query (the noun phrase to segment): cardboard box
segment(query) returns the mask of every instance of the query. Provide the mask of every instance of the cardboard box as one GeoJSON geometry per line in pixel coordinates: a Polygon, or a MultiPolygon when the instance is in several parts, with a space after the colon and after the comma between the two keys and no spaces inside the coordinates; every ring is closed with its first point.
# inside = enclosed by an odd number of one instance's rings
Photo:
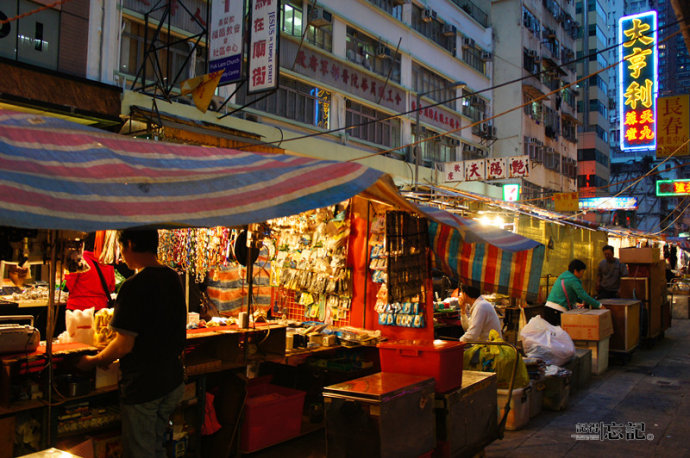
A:
{"type": "Polygon", "coordinates": [[[575,309],[563,313],[561,316],[561,327],[570,335],[573,340],[578,340],[599,341],[613,334],[613,327],[610,309],[575,309]]]}
{"type": "Polygon", "coordinates": [[[630,248],[621,248],[619,251],[619,258],[622,263],[657,263],[662,259],[659,248],[648,247],[640,248],[628,247],[630,248]]]}
{"type": "Polygon", "coordinates": [[[610,337],[606,337],[605,339],[598,341],[574,341],[575,346],[578,348],[583,348],[591,350],[591,373],[595,375],[599,375],[606,371],[608,367],[609,347],[609,343],[610,337]]]}
{"type": "Polygon", "coordinates": [[[610,341],[610,350],[628,352],[635,348],[638,344],[640,335],[641,307],[641,301],[632,299],[602,299],[601,303],[612,313],[612,317],[614,333],[610,341]]]}

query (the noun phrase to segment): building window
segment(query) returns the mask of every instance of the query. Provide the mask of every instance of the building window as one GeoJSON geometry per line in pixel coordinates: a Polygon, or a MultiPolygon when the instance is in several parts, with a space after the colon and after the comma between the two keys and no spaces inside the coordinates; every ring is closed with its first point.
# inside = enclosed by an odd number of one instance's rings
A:
{"type": "Polygon", "coordinates": [[[462,113],[474,122],[480,121],[486,118],[487,108],[487,104],[486,100],[479,96],[473,95],[468,91],[463,89],[462,108],[462,113]]]}
{"type": "Polygon", "coordinates": [[[435,18],[435,12],[430,16],[429,10],[412,4],[412,15],[411,24],[412,28],[439,45],[455,56],[457,33],[451,33],[452,29],[449,31],[444,30],[444,24],[435,18]]]}
{"type": "Polygon", "coordinates": [[[486,74],[486,61],[485,56],[489,53],[479,48],[475,45],[466,43],[466,37],[463,38],[462,55],[462,60],[470,66],[482,74],[486,74]]]}
{"type": "Polygon", "coordinates": [[[566,117],[562,117],[562,130],[561,130],[563,138],[573,143],[577,143],[577,123],[572,119],[566,117]]]}
{"type": "Polygon", "coordinates": [[[347,60],[358,64],[370,71],[385,77],[389,76],[392,81],[399,83],[401,70],[400,55],[396,53],[382,41],[372,38],[353,28],[347,26],[346,51],[347,60]]]}
{"type": "Polygon", "coordinates": [[[529,30],[535,37],[541,39],[541,25],[539,21],[535,15],[524,6],[522,7],[523,21],[523,26],[529,30]]]}
{"type": "Polygon", "coordinates": [[[399,119],[384,119],[390,117],[385,113],[381,112],[350,100],[346,100],[346,126],[356,126],[345,130],[350,136],[376,144],[388,147],[396,147],[400,146],[400,123],[399,119]]]}
{"type": "MultiPolygon", "coordinates": [[[[171,82],[178,74],[177,85],[192,76],[205,74],[207,71],[205,47],[198,46],[193,59],[189,59],[191,41],[181,41],[179,36],[171,36],[170,40],[173,44],[157,51],[156,59],[146,58],[146,79],[152,79],[157,74],[154,68],[154,62],[158,63],[160,75],[171,82]],[[194,70],[190,70],[193,64],[194,70]],[[167,73],[169,67],[171,73],[167,73]]],[[[124,25],[122,35],[120,59],[120,73],[135,77],[144,62],[146,45],[145,40],[146,25],[124,18],[124,25]]],[[[158,41],[164,43],[168,41],[168,35],[161,30],[158,37],[158,41]]],[[[155,31],[155,27],[149,27],[148,36],[150,41],[155,31]]]]}
{"type": "Polygon", "coordinates": [[[329,129],[329,122],[331,95],[328,91],[291,79],[281,77],[279,87],[276,92],[265,98],[259,99],[262,95],[254,96],[247,95],[245,84],[237,96],[237,104],[244,105],[256,100],[250,107],[256,110],[262,111],[295,121],[325,129],[329,129]]]}
{"type": "Polygon", "coordinates": [[[389,14],[400,21],[402,21],[402,6],[399,1],[389,0],[367,0],[372,4],[387,12],[389,14]]]}
{"type": "MultiPolygon", "coordinates": [[[[437,163],[456,161],[456,151],[460,141],[448,136],[439,136],[439,133],[428,129],[420,125],[420,140],[426,140],[414,146],[421,148],[422,153],[421,157],[422,161],[425,166],[431,166],[437,163]]],[[[418,141],[414,134],[416,131],[416,125],[412,125],[413,139],[413,144],[418,141]]]]}
{"type": "Polygon", "coordinates": [[[456,111],[457,88],[452,86],[453,82],[440,76],[435,72],[429,70],[418,64],[412,63],[412,87],[415,93],[420,93],[437,102],[443,102],[443,105],[456,111]]]}
{"type": "MultiPolygon", "coordinates": [[[[537,124],[541,124],[543,115],[542,110],[542,101],[533,101],[523,107],[524,113],[537,124]]],[[[533,99],[532,97],[527,94],[523,94],[523,103],[526,103],[533,99]]]]}
{"type": "MultiPolygon", "coordinates": [[[[305,20],[301,1],[286,1],[284,0],[282,4],[282,15],[281,13],[282,32],[301,39],[305,24],[305,20]]],[[[307,30],[304,39],[307,42],[321,49],[332,52],[332,26],[331,24],[318,27],[307,25],[307,30]]]]}

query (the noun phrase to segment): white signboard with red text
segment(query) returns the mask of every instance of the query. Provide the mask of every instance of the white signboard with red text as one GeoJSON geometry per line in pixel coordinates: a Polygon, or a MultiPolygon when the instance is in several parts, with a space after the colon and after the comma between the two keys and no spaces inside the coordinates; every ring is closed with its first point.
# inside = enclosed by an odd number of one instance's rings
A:
{"type": "Polygon", "coordinates": [[[492,180],[510,178],[520,178],[529,176],[530,163],[527,155],[521,156],[505,157],[452,162],[443,163],[444,182],[450,182],[492,180]]]}
{"type": "Polygon", "coordinates": [[[250,33],[248,52],[249,52],[248,65],[248,94],[260,92],[277,88],[279,80],[279,60],[278,56],[279,32],[278,28],[279,20],[280,0],[251,0],[250,5],[250,19],[249,23],[250,33]]]}

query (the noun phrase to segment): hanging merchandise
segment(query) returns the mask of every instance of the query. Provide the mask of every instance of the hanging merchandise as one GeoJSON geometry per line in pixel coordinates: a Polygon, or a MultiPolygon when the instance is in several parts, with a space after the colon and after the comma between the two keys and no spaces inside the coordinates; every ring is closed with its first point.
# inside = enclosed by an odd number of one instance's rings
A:
{"type": "Polygon", "coordinates": [[[344,324],[348,324],[352,293],[352,273],[347,264],[348,240],[350,233],[349,219],[347,215],[348,205],[341,204],[288,217],[268,221],[276,246],[275,260],[271,265],[270,285],[277,288],[275,296],[274,314],[292,319],[300,319],[344,324]]]}
{"type": "Polygon", "coordinates": [[[202,282],[210,269],[228,265],[227,255],[232,233],[230,229],[221,227],[213,228],[192,228],[172,230],[159,230],[159,245],[158,254],[160,262],[175,267],[179,267],[188,272],[198,283],[202,282]]]}
{"type": "Polygon", "coordinates": [[[375,215],[370,228],[372,235],[369,266],[372,271],[372,281],[383,283],[377,294],[376,311],[379,315],[378,323],[382,325],[421,328],[426,327],[425,309],[426,299],[425,281],[428,273],[426,253],[428,236],[426,220],[402,211],[389,211],[384,215],[375,215]],[[376,273],[385,269],[385,276],[376,273]]]}

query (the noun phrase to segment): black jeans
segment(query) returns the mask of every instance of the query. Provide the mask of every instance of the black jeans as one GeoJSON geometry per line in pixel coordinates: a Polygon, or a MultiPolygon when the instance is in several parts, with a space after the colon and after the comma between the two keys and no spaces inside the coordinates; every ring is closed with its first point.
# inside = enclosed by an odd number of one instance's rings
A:
{"type": "Polygon", "coordinates": [[[562,312],[547,306],[545,306],[541,314],[542,318],[554,326],[561,326],[561,316],[562,312]]]}

